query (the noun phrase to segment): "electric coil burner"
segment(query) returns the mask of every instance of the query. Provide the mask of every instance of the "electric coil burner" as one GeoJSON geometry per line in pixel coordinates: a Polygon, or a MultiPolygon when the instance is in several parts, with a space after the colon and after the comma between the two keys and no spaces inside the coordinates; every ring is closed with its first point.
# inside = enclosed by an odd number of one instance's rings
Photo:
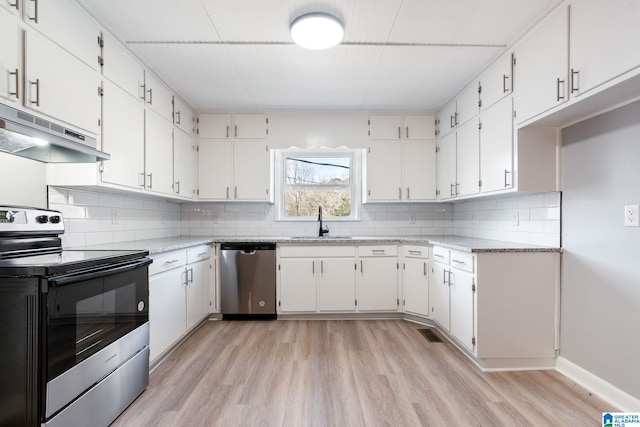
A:
{"type": "Polygon", "coordinates": [[[152,262],[143,251],[63,250],[59,236],[64,233],[64,221],[61,212],[33,208],[0,206],[0,349],[0,405],[0,425],[41,426],[108,425],[147,387],[149,374],[148,265],[152,262]]]}

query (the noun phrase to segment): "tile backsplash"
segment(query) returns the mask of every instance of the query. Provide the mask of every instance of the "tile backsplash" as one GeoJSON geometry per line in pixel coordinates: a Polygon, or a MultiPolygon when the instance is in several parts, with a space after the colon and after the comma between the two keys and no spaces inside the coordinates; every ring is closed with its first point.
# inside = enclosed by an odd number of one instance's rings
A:
{"type": "Polygon", "coordinates": [[[129,195],[111,194],[82,190],[48,187],[48,202],[49,208],[61,211],[64,218],[65,232],[62,238],[63,247],[70,247],[167,237],[180,236],[180,204],[170,203],[162,199],[129,195]]]}
{"type": "MultiPolygon", "coordinates": [[[[318,231],[318,221],[275,221],[275,206],[262,203],[171,203],[159,198],[145,196],[110,194],[84,190],[48,187],[49,208],[62,211],[65,221],[65,233],[62,237],[64,247],[69,247],[179,236],[254,236],[269,237],[292,236],[315,236],[318,231]]],[[[421,235],[453,235],[553,246],[560,246],[561,195],[557,192],[540,194],[493,197],[448,203],[368,204],[362,207],[362,221],[326,221],[332,235],[402,236],[421,235]]]]}

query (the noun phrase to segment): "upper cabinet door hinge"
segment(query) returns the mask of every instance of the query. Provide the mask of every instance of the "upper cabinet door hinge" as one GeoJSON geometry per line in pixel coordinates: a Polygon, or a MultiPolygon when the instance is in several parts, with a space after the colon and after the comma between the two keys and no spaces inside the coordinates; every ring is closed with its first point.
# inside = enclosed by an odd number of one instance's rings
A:
{"type": "Polygon", "coordinates": [[[438,146],[436,146],[436,152],[437,154],[440,150],[440,147],[438,146]]]}
{"type": "Polygon", "coordinates": [[[479,180],[479,187],[482,187],[482,180],[479,180]]]}
{"type": "Polygon", "coordinates": [[[436,196],[439,196],[440,194],[440,190],[436,189],[436,196]]]}
{"type": "Polygon", "coordinates": [[[516,63],[516,58],[514,54],[513,56],[513,64],[515,67],[516,63]]]}
{"type": "Polygon", "coordinates": [[[476,287],[474,283],[472,286],[472,292],[476,292],[476,287]]]}
{"type": "Polygon", "coordinates": [[[98,86],[98,96],[103,96],[104,94],[104,89],[100,86],[98,86]]]}
{"type": "Polygon", "coordinates": [[[476,344],[476,339],[474,336],[471,341],[472,345],[475,346],[476,344]]]}
{"type": "Polygon", "coordinates": [[[482,128],[482,122],[479,122],[478,127],[479,130],[483,129],[482,128]]]}

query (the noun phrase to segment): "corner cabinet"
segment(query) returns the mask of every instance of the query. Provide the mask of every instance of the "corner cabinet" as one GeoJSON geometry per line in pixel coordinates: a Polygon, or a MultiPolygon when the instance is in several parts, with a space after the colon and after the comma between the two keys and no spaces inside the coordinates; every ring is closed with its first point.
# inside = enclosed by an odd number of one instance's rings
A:
{"type": "Polygon", "coordinates": [[[554,366],[558,339],[559,267],[559,254],[554,252],[490,252],[468,253],[435,246],[433,250],[432,276],[430,280],[430,295],[431,317],[458,346],[472,355],[483,369],[512,369],[549,368],[554,366]]]}

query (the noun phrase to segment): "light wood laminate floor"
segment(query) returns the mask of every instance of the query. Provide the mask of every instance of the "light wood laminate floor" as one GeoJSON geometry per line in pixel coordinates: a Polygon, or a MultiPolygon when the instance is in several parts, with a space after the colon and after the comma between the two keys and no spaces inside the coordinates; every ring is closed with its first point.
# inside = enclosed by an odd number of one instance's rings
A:
{"type": "Polygon", "coordinates": [[[148,389],[114,422],[115,426],[488,426],[600,426],[602,412],[616,410],[555,371],[535,371],[484,373],[448,342],[430,343],[417,330],[425,327],[401,320],[288,321],[208,321],[152,373],[148,389]]]}

